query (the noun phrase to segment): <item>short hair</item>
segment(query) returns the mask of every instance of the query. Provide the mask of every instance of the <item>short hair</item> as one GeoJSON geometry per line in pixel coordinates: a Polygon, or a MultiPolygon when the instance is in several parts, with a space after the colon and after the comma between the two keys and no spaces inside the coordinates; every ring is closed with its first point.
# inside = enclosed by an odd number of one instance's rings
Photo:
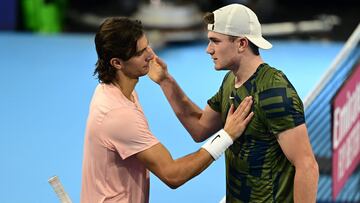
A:
{"type": "Polygon", "coordinates": [[[95,42],[96,50],[98,58],[94,72],[100,82],[108,84],[112,82],[116,79],[116,69],[110,65],[110,60],[113,58],[118,58],[127,61],[136,54],[137,50],[137,42],[144,34],[143,26],[139,20],[133,20],[126,17],[109,17],[101,24],[95,36],[95,42]]]}
{"type": "MultiPolygon", "coordinates": [[[[204,23],[207,24],[214,24],[215,22],[214,13],[207,12],[204,16],[203,19],[204,23]]],[[[249,40],[248,39],[249,45],[249,46],[251,50],[255,55],[259,55],[260,54],[259,52],[259,48],[253,43],[249,40]]],[[[229,35],[229,40],[232,42],[234,42],[236,38],[238,38],[237,36],[233,36],[229,35]]]]}
{"type": "Polygon", "coordinates": [[[203,18],[204,23],[207,24],[214,24],[215,20],[214,17],[214,13],[207,12],[207,14],[206,12],[203,18]]]}

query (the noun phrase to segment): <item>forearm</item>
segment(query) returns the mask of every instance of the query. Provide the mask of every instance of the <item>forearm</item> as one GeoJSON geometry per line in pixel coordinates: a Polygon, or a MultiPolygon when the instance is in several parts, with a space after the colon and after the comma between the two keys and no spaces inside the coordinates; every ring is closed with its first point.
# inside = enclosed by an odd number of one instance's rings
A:
{"type": "Polygon", "coordinates": [[[174,189],[182,185],[191,179],[199,174],[209,166],[214,160],[210,154],[205,150],[204,149],[200,149],[200,150],[192,154],[185,156],[174,161],[174,164],[171,165],[167,170],[168,170],[165,182],[168,186],[174,189]]]}
{"type": "Polygon", "coordinates": [[[296,203],[301,202],[310,203],[314,203],[316,202],[316,198],[318,182],[319,177],[318,168],[316,163],[313,164],[307,167],[297,167],[296,170],[294,184],[294,202],[296,203]]]}
{"type": "Polygon", "coordinates": [[[173,110],[180,121],[187,130],[191,135],[195,141],[202,141],[205,133],[207,134],[204,127],[199,122],[203,112],[199,107],[190,100],[182,90],[175,80],[175,79],[170,76],[168,78],[160,83],[161,88],[165,95],[173,110]]]}
{"type": "Polygon", "coordinates": [[[201,149],[194,153],[175,160],[171,156],[168,150],[160,143],[157,144],[143,151],[136,154],[137,158],[144,163],[145,166],[171,188],[176,188],[180,186],[203,171],[205,169],[215,160],[219,158],[224,152],[233,142],[236,139],[241,135],[254,113],[247,114],[251,108],[251,101],[247,97],[246,102],[242,102],[237,110],[235,112],[232,104],[231,106],[228,115],[225,127],[217,132],[203,145],[201,149]]]}
{"type": "Polygon", "coordinates": [[[196,176],[208,167],[213,161],[218,159],[224,152],[229,146],[233,144],[233,140],[237,137],[233,137],[224,130],[220,130],[215,134],[204,144],[200,150],[195,153],[186,156],[182,158],[176,160],[172,166],[168,168],[168,173],[170,171],[174,178],[172,180],[173,183],[171,188],[175,188],[183,184],[192,178],[196,176]]]}

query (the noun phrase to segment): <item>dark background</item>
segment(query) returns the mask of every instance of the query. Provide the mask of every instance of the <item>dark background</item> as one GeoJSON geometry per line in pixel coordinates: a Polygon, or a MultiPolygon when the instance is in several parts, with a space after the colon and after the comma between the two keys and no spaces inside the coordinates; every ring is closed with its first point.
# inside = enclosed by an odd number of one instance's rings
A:
{"type": "MultiPolygon", "coordinates": [[[[140,5],[159,2],[163,4],[172,4],[176,5],[195,4],[201,13],[214,10],[222,6],[232,3],[243,3],[255,11],[259,18],[260,22],[264,24],[280,22],[297,22],[307,20],[321,19],[321,16],[336,16],[340,20],[339,24],[335,25],[331,31],[311,33],[286,35],[280,36],[280,38],[288,38],[311,39],[315,38],[328,40],[343,41],[347,39],[360,21],[360,1],[356,0],[289,0],[199,0],[195,1],[185,0],[1,0],[0,13],[0,30],[9,30],[23,32],[39,32],[54,33],[63,32],[93,32],[96,30],[98,23],[94,21],[94,17],[101,19],[108,16],[131,16],[139,9],[140,5]],[[47,22],[53,20],[53,25],[59,23],[58,28],[44,29],[28,25],[32,18],[40,18],[47,22]],[[51,5],[55,5],[56,16],[51,15],[55,12],[48,9],[45,11],[37,8],[48,8],[51,5]],[[35,10],[29,14],[29,7],[35,10]],[[85,17],[86,21],[83,18],[86,15],[91,17],[85,17]],[[40,15],[39,13],[46,13],[40,15]]],[[[43,22],[37,24],[43,24],[43,22]]]]}

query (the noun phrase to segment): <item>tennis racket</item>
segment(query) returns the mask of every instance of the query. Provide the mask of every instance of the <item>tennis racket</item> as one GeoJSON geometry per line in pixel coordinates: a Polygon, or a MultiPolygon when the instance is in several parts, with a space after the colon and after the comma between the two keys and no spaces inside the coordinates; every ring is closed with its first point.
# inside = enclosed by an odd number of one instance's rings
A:
{"type": "Polygon", "coordinates": [[[72,203],[72,202],[68,195],[65,191],[62,184],[61,185],[60,179],[56,176],[52,176],[48,181],[49,183],[52,187],[54,191],[58,197],[61,203],[72,203]]]}

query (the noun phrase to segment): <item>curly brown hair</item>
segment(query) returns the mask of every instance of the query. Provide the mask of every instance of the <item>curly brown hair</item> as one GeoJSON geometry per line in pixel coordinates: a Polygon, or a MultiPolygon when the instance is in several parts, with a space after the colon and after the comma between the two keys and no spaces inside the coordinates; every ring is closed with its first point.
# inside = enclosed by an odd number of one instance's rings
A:
{"type": "Polygon", "coordinates": [[[108,84],[113,82],[116,78],[116,69],[110,65],[110,60],[113,58],[118,58],[127,61],[136,54],[137,48],[137,42],[144,34],[143,26],[139,20],[133,20],[126,17],[109,17],[100,25],[99,29],[96,34],[95,39],[95,44],[98,58],[94,72],[100,82],[108,84]]]}

